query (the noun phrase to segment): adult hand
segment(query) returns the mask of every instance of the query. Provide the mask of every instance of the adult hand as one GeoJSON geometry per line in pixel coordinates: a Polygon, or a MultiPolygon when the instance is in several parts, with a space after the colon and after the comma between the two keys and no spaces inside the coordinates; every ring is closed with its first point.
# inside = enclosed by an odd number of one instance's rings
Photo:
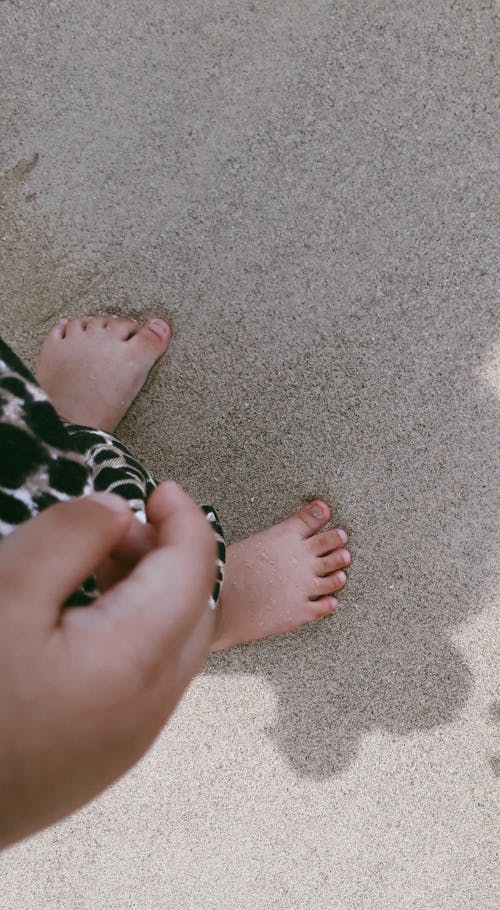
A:
{"type": "Polygon", "coordinates": [[[110,494],[101,494],[53,506],[0,541],[0,845],[8,844],[60,818],[89,800],[125,771],[144,753],[176,706],[180,696],[208,657],[214,632],[214,614],[207,605],[216,577],[216,539],[202,511],[175,483],[165,483],[156,489],[148,503],[149,530],[141,529],[123,499],[110,494]],[[111,587],[90,607],[62,609],[65,600],[97,566],[114,563],[117,567],[111,587]]]}

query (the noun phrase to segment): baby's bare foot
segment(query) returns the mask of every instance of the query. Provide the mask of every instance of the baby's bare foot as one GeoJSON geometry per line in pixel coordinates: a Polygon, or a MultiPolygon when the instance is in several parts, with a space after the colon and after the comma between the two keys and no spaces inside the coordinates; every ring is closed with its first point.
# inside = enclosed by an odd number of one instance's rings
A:
{"type": "Polygon", "coordinates": [[[326,503],[318,500],[305,506],[289,519],[228,548],[225,578],[220,604],[216,635],[212,650],[216,651],[261,638],[294,630],[306,622],[324,617],[336,609],[337,601],[331,594],[343,588],[347,579],[343,569],[351,563],[350,552],[343,547],[347,541],[347,534],[340,528],[317,533],[329,521],[330,511],[326,503]]]}
{"type": "Polygon", "coordinates": [[[141,389],[151,368],[167,349],[171,335],[170,327],[161,319],[150,319],[142,327],[133,319],[110,316],[89,316],[59,323],[47,335],[43,344],[36,373],[37,381],[49,395],[57,413],[72,423],[86,425],[112,432],[116,427],[141,389]]]}

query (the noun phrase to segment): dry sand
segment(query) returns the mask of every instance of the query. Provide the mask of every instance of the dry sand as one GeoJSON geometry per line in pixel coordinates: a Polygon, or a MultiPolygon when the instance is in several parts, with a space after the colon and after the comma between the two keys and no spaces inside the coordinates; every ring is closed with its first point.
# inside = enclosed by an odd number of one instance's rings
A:
{"type": "Polygon", "coordinates": [[[1,333],[31,365],[45,330],[60,316],[107,312],[171,318],[176,340],[122,426],[122,436],[160,477],[173,476],[200,500],[215,504],[231,541],[288,515],[308,496],[323,495],[335,505],[335,518],[352,530],[353,565],[339,615],[291,635],[218,655],[190,689],[170,726],[135,770],[83,811],[0,857],[0,910],[324,910],[493,910],[495,903],[494,781],[500,762],[495,755],[495,624],[498,464],[495,453],[500,385],[494,235],[499,223],[493,91],[495,32],[494,1],[312,0],[212,0],[0,2],[1,333]]]}

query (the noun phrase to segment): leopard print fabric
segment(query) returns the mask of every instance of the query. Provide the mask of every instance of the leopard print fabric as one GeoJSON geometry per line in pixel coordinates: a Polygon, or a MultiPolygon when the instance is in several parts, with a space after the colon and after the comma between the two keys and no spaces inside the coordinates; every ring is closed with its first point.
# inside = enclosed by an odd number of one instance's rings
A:
{"type": "MultiPolygon", "coordinates": [[[[0,538],[10,533],[20,524],[54,503],[104,491],[123,496],[140,521],[146,523],[146,502],[158,483],[116,437],[104,431],[66,423],[60,419],[45,393],[25,366],[8,346],[0,338],[0,538]]],[[[212,506],[201,506],[216,535],[218,549],[217,560],[217,580],[208,605],[215,609],[220,594],[225,564],[225,542],[220,524],[212,506]]],[[[94,577],[89,577],[69,599],[65,606],[83,606],[92,603],[99,594],[94,577]]]]}

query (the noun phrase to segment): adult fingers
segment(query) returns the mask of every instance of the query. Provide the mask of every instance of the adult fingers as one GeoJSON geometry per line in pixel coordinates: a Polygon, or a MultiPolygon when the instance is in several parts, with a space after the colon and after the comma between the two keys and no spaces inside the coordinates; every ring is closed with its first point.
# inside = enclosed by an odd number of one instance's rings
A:
{"type": "Polygon", "coordinates": [[[91,496],[56,504],[20,526],[8,536],[0,541],[0,589],[2,593],[2,614],[7,613],[25,623],[28,610],[30,615],[29,622],[37,625],[51,627],[58,620],[61,606],[66,600],[93,571],[96,566],[115,548],[126,533],[133,519],[132,514],[124,500],[113,494],[95,494],[91,496]]]}
{"type": "Polygon", "coordinates": [[[98,589],[103,593],[127,576],[142,558],[156,547],[157,539],[155,528],[149,524],[144,524],[137,520],[133,520],[124,536],[112,553],[95,570],[98,589]]]}
{"type": "Polygon", "coordinates": [[[164,668],[167,661],[174,659],[178,649],[197,624],[204,611],[209,612],[208,599],[216,577],[216,545],[215,536],[201,509],[175,484],[169,483],[157,488],[148,505],[148,516],[156,531],[159,545],[142,559],[127,577],[104,594],[92,607],[66,611],[63,621],[67,634],[80,640],[80,654],[86,640],[94,652],[97,647],[104,652],[112,646],[115,659],[129,672],[139,665],[146,674],[164,668]]]}

